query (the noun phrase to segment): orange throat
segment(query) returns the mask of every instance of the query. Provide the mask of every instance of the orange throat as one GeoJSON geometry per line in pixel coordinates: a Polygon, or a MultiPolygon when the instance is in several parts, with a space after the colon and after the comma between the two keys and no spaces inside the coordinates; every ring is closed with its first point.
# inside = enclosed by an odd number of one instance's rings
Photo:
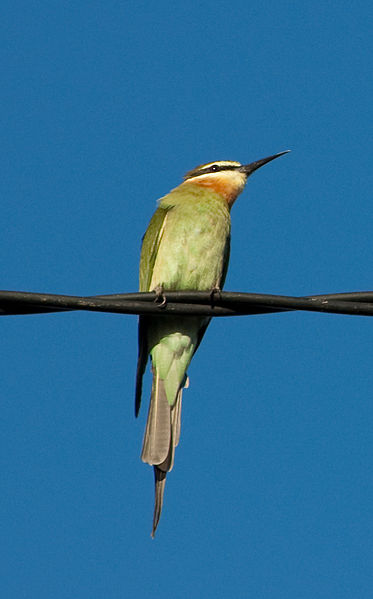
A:
{"type": "Polygon", "coordinates": [[[231,207],[236,199],[243,189],[245,182],[241,179],[240,181],[234,180],[223,175],[218,177],[217,173],[215,176],[203,176],[188,180],[184,182],[184,185],[190,184],[210,189],[221,196],[227,203],[231,207]]]}

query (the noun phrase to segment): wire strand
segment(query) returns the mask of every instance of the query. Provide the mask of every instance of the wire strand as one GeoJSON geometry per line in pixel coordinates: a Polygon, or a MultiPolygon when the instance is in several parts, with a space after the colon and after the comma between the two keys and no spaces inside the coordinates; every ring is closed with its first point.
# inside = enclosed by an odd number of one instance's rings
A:
{"type": "Polygon", "coordinates": [[[20,315],[49,313],[65,311],[93,311],[124,314],[191,315],[202,315],[215,317],[253,315],[296,310],[366,316],[373,316],[373,291],[341,293],[301,297],[224,291],[212,294],[208,291],[164,291],[165,302],[158,302],[155,292],[102,295],[86,297],[13,291],[0,291],[0,315],[20,315]]]}

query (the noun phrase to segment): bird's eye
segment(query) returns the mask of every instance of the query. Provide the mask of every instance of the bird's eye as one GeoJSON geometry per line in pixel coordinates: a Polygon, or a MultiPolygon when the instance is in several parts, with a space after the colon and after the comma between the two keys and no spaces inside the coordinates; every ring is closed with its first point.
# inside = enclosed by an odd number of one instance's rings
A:
{"type": "Polygon", "coordinates": [[[216,172],[219,171],[219,166],[217,165],[213,165],[212,167],[211,165],[211,170],[212,172],[216,172]]]}

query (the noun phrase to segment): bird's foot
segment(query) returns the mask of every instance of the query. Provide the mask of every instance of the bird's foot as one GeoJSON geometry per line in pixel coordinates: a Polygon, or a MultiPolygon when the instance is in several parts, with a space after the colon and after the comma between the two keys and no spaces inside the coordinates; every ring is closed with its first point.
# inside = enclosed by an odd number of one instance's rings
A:
{"type": "Polygon", "coordinates": [[[155,297],[154,302],[157,303],[159,308],[163,308],[166,306],[167,302],[166,296],[164,295],[162,286],[158,286],[154,289],[155,295],[156,293],[155,297]]]}
{"type": "Polygon", "coordinates": [[[211,289],[210,294],[210,300],[212,307],[214,306],[216,299],[217,301],[221,300],[221,290],[219,286],[215,286],[215,287],[211,289]]]}

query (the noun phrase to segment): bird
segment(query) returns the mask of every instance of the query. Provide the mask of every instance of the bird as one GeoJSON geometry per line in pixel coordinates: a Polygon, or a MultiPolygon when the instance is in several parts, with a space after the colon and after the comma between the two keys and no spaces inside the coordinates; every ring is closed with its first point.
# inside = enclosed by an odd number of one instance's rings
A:
{"type": "MultiPolygon", "coordinates": [[[[230,252],[230,238],[231,226],[230,211],[237,197],[243,190],[250,175],[265,164],[287,153],[287,150],[244,165],[237,161],[221,160],[200,165],[186,173],[183,182],[160,199],[142,241],[139,274],[139,290],[143,292],[156,291],[156,297],[165,300],[167,291],[192,290],[219,292],[222,288],[226,277],[230,252]]],[[[161,514],[167,473],[173,468],[175,448],[180,439],[182,392],[189,383],[187,372],[190,362],[202,339],[211,319],[205,316],[161,315],[140,315],[138,327],[138,357],[136,377],[135,408],[136,418],[139,413],[142,391],[142,380],[150,354],[151,359],[152,381],[151,395],[141,454],[142,461],[154,467],[155,494],[152,533],[154,538],[161,514]]]]}

